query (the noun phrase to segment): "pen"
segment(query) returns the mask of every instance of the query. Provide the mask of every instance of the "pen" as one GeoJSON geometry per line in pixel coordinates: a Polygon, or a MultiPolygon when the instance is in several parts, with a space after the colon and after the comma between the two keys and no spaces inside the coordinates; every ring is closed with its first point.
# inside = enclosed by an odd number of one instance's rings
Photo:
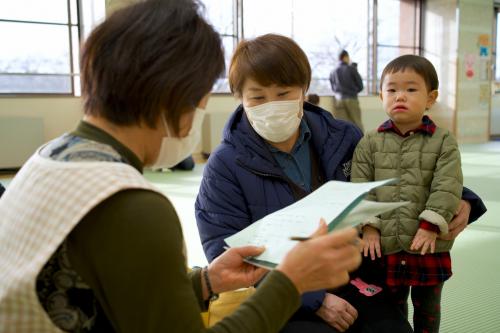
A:
{"type": "Polygon", "coordinates": [[[295,236],[291,237],[288,239],[295,241],[305,241],[311,239],[310,237],[293,237],[295,236]]]}
{"type": "MultiPolygon", "coordinates": [[[[311,239],[311,237],[303,237],[293,236],[288,238],[291,240],[294,241],[305,241],[311,239]]],[[[351,243],[356,246],[359,244],[359,239],[354,239],[351,243]]]]}

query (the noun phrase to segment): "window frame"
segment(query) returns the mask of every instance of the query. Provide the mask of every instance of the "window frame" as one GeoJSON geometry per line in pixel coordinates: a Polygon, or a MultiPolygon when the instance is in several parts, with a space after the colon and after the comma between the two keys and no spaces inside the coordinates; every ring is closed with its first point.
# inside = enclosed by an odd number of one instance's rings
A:
{"type": "MultiPolygon", "coordinates": [[[[233,11],[232,15],[233,21],[233,25],[232,34],[223,33],[219,33],[220,37],[222,42],[225,36],[233,39],[233,50],[232,54],[237,45],[242,38],[239,36],[243,36],[243,0],[233,0],[233,11]]],[[[232,95],[229,89],[228,91],[212,91],[211,95],[232,95]]],[[[227,72],[228,68],[226,68],[225,76],[220,77],[227,80],[228,76],[227,77],[227,72]]]]}
{"type": "Polygon", "coordinates": [[[0,71],[0,76],[6,75],[31,76],[70,77],[71,91],[69,92],[0,92],[0,97],[51,97],[76,97],[80,95],[75,90],[75,79],[80,76],[79,71],[75,72],[74,67],[75,63],[75,55],[73,51],[73,45],[74,41],[72,29],[77,28],[78,43],[80,43],[82,38],[81,19],[81,7],[80,0],[67,0],[67,23],[62,23],[46,21],[16,20],[4,19],[0,18],[0,22],[32,24],[38,24],[48,26],[63,26],[67,27],[69,53],[69,64],[70,70],[68,74],[54,73],[13,73],[0,71]],[[72,23],[72,2],[76,7],[76,15],[77,23],[72,23]]]}
{"type": "MultiPolygon", "coordinates": [[[[366,27],[368,31],[366,44],[368,64],[367,65],[368,70],[367,75],[363,80],[366,84],[366,93],[362,96],[375,96],[379,94],[379,79],[377,74],[378,70],[378,48],[383,47],[403,49],[413,49],[414,53],[419,55],[423,55],[423,29],[424,23],[425,1],[421,0],[414,1],[415,11],[415,15],[414,19],[417,24],[414,25],[414,46],[402,45],[386,45],[378,43],[378,25],[379,21],[378,12],[378,0],[365,0],[368,2],[367,11],[368,22],[366,27]]],[[[244,24],[244,2],[247,0],[233,0],[233,21],[236,25],[233,27],[234,35],[229,35],[225,34],[220,36],[233,37],[235,41],[234,48],[245,37],[244,24]]],[[[229,92],[219,92],[212,93],[219,95],[232,94],[229,92]]],[[[313,77],[313,79],[320,80],[324,80],[329,78],[313,77]]],[[[333,96],[333,92],[332,94],[322,96],[333,96]]]]}
{"type": "MultiPolygon", "coordinates": [[[[367,47],[367,75],[363,80],[365,84],[366,90],[363,96],[375,96],[379,94],[379,88],[377,70],[378,72],[378,47],[388,47],[402,49],[411,49],[420,56],[423,52],[423,33],[422,28],[424,25],[425,0],[420,0],[414,1],[414,5],[417,9],[415,12],[415,22],[418,23],[414,25],[414,46],[400,45],[384,45],[378,43],[377,34],[378,20],[378,0],[368,0],[368,7],[367,39],[366,43],[367,47]]],[[[233,18],[233,34],[229,35],[225,34],[220,36],[233,37],[235,42],[234,47],[245,37],[244,28],[244,2],[247,0],[233,0],[234,15],[233,18]]],[[[230,92],[212,92],[216,95],[230,95],[230,92]]],[[[326,79],[321,77],[314,77],[311,79],[322,80],[326,79]]],[[[333,92],[331,93],[323,96],[333,96],[333,92]]]]}
{"type": "MultiPolygon", "coordinates": [[[[425,0],[414,0],[413,3],[414,9],[416,7],[414,21],[417,23],[413,26],[414,46],[400,44],[396,45],[392,45],[382,44],[378,42],[378,0],[371,0],[373,3],[373,25],[372,29],[374,30],[373,47],[373,53],[371,78],[371,82],[367,78],[367,81],[371,83],[371,89],[367,93],[367,95],[378,95],[380,92],[380,87],[378,73],[378,61],[379,55],[378,51],[379,47],[397,49],[412,49],[414,53],[412,54],[423,55],[423,47],[424,43],[423,39],[424,33],[423,28],[424,24],[425,0]]],[[[367,67],[371,67],[369,63],[367,67]]],[[[401,0],[397,1],[401,3],[401,0]]]]}
{"type": "MultiPolygon", "coordinates": [[[[413,49],[415,53],[421,55],[423,51],[422,47],[423,43],[423,35],[422,31],[425,7],[425,0],[414,1],[414,5],[417,9],[418,15],[415,19],[416,24],[414,26],[415,46],[396,45],[385,45],[378,43],[378,0],[368,0],[368,20],[367,27],[368,31],[366,44],[367,48],[367,75],[364,79],[366,90],[364,96],[371,96],[379,94],[378,79],[378,48],[380,47],[413,49]]],[[[75,62],[75,56],[80,56],[74,54],[73,49],[74,37],[71,29],[76,27],[78,31],[78,44],[82,39],[82,24],[81,0],[67,0],[67,11],[68,19],[67,23],[62,23],[42,21],[18,20],[0,19],[0,22],[6,22],[63,26],[67,27],[69,46],[69,58],[70,72],[66,74],[28,73],[10,73],[0,72],[0,75],[41,76],[47,75],[53,77],[55,76],[70,77],[71,81],[71,92],[18,92],[0,93],[0,97],[13,96],[59,96],[63,97],[72,96],[78,96],[80,93],[75,91],[75,80],[80,77],[79,70],[74,68],[75,62]],[[76,11],[77,23],[72,22],[72,2],[76,7],[76,11]]],[[[223,38],[232,38],[233,42],[233,50],[241,40],[245,38],[244,27],[244,2],[247,0],[233,0],[233,32],[230,34],[225,33],[220,35],[223,38]]],[[[212,93],[216,95],[231,95],[231,91],[220,91],[212,93]]],[[[496,54],[496,29],[494,29],[495,36],[494,43],[493,54],[496,54]]],[[[312,79],[319,80],[323,80],[326,78],[318,77],[314,77],[312,79]]],[[[500,7],[496,6],[495,14],[500,12],[500,7]]],[[[330,93],[322,96],[334,96],[330,93]]],[[[495,16],[495,26],[498,24],[495,16]]],[[[495,56],[495,66],[497,65],[495,56]]]]}
{"type": "Polygon", "coordinates": [[[498,46],[497,39],[499,34],[500,26],[500,21],[498,18],[500,15],[500,2],[494,1],[493,21],[491,46],[491,53],[492,61],[491,59],[492,67],[492,74],[491,80],[493,83],[494,87],[493,91],[493,95],[500,95],[500,80],[497,80],[496,72],[500,63],[497,62],[497,57],[499,45],[498,46]]]}

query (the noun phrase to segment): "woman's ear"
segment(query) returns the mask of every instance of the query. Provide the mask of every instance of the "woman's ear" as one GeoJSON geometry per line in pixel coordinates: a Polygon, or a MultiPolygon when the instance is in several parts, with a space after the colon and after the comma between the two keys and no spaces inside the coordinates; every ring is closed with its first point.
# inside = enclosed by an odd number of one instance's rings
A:
{"type": "Polygon", "coordinates": [[[235,92],[233,94],[233,98],[241,104],[243,105],[243,97],[241,93],[235,92]]]}

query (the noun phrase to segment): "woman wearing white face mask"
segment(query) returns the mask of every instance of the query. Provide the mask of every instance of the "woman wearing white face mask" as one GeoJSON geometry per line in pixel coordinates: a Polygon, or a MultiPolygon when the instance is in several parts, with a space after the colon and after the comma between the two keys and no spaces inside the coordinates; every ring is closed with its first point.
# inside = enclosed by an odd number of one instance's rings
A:
{"type": "MultiPolygon", "coordinates": [[[[198,141],[203,111],[209,90],[224,68],[224,59],[220,36],[200,17],[198,4],[190,0],[148,0],[116,12],[97,28],[85,43],[82,56],[82,89],[85,115],[77,129],[50,142],[37,151],[14,178],[0,201],[0,332],[200,332],[205,331],[200,314],[205,302],[216,293],[253,285],[265,272],[244,263],[242,258],[260,253],[263,249],[252,247],[231,249],[203,270],[196,269],[188,274],[183,249],[182,232],[175,210],[165,196],[146,181],[141,174],[143,166],[170,167],[190,154],[198,141]]],[[[359,249],[350,244],[358,238],[354,230],[327,235],[324,224],[313,239],[296,246],[279,266],[264,279],[261,290],[236,313],[211,328],[209,332],[276,332],[299,305],[300,293],[326,287],[334,287],[346,282],[348,272],[360,263],[359,249]]]]}

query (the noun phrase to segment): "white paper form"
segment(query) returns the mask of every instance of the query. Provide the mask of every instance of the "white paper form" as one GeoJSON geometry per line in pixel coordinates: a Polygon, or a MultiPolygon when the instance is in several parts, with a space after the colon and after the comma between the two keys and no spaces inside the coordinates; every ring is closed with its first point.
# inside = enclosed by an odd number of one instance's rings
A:
{"type": "Polygon", "coordinates": [[[249,261],[268,267],[274,267],[283,259],[286,254],[298,241],[291,241],[289,237],[308,237],[316,230],[319,224],[320,218],[324,218],[329,225],[329,231],[349,226],[353,226],[364,221],[369,217],[376,216],[384,212],[406,204],[406,202],[390,203],[381,203],[362,200],[371,189],[396,181],[394,179],[363,183],[354,183],[335,181],[329,181],[307,196],[291,205],[264,217],[238,233],[225,239],[226,243],[231,247],[253,245],[266,247],[265,252],[249,261]]]}

